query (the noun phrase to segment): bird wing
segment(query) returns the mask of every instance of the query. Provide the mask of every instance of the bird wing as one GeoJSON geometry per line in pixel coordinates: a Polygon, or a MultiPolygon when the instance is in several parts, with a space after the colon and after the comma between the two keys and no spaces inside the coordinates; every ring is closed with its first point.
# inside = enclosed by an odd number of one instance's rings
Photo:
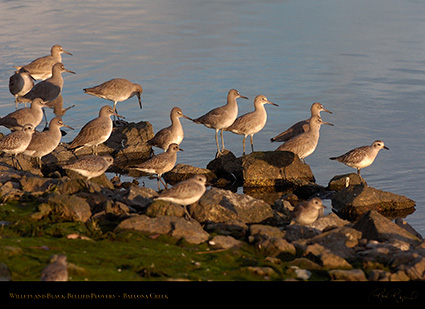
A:
{"type": "Polygon", "coordinates": [[[99,118],[96,118],[84,125],[77,136],[73,140],[69,147],[71,149],[91,143],[98,140],[103,136],[103,132],[105,132],[109,127],[107,123],[103,121],[99,121],[99,118]]]}
{"type": "Polygon", "coordinates": [[[364,159],[367,154],[367,149],[368,151],[369,146],[362,146],[349,151],[346,153],[338,157],[334,158],[336,160],[340,162],[349,162],[353,164],[356,164],[360,162],[364,159]]]}
{"type": "Polygon", "coordinates": [[[282,142],[287,141],[294,137],[307,131],[308,131],[309,127],[308,122],[309,124],[309,120],[304,120],[299,122],[298,122],[283,132],[272,138],[271,139],[272,142],[282,142]]]}
{"type": "Polygon", "coordinates": [[[191,181],[185,181],[177,184],[171,188],[167,190],[162,192],[158,197],[158,198],[165,197],[169,197],[174,198],[178,197],[180,199],[184,199],[189,198],[193,196],[193,192],[192,188],[193,184],[191,181]]]}

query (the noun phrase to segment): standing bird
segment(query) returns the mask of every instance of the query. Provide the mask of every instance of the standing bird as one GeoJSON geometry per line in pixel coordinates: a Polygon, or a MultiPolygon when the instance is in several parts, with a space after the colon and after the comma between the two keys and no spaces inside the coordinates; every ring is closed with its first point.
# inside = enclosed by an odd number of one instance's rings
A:
{"type": "MultiPolygon", "coordinates": [[[[33,87],[34,85],[34,81],[30,74],[29,73],[25,68],[21,68],[15,72],[9,79],[9,90],[12,95],[14,95],[15,99],[15,104],[16,110],[18,107],[18,98],[19,96],[23,96],[29,92],[33,87]]],[[[25,106],[26,108],[26,104],[25,102],[25,106]]]]}
{"type": "Polygon", "coordinates": [[[34,128],[31,123],[24,125],[22,130],[13,132],[5,136],[4,138],[0,140],[0,151],[7,153],[12,155],[12,165],[16,168],[14,160],[17,155],[24,152],[26,148],[27,148],[31,141],[32,134],[34,133],[34,128]]]}
{"type": "Polygon", "coordinates": [[[93,87],[83,89],[85,93],[104,99],[114,102],[114,111],[117,112],[116,107],[117,103],[124,101],[136,95],[137,95],[139,103],[140,109],[142,109],[141,96],[143,89],[139,84],[133,83],[125,79],[119,78],[115,78],[93,87]]]}
{"type": "Polygon", "coordinates": [[[226,129],[226,131],[230,131],[236,134],[244,135],[243,142],[243,155],[245,155],[245,141],[247,136],[250,135],[251,149],[254,153],[253,140],[253,135],[263,129],[266,123],[267,119],[267,114],[265,109],[264,104],[270,104],[275,106],[279,106],[278,105],[269,101],[264,95],[259,95],[255,98],[254,103],[255,111],[247,113],[237,118],[231,126],[226,129]]]}
{"type": "Polygon", "coordinates": [[[308,131],[294,137],[285,143],[279,146],[275,151],[288,151],[292,152],[297,155],[303,162],[306,157],[312,154],[315,150],[317,146],[320,134],[320,128],[322,124],[333,126],[333,124],[325,122],[318,116],[313,116],[310,118],[309,127],[310,127],[308,131]]]}
{"type": "Polygon", "coordinates": [[[225,149],[224,144],[223,134],[223,130],[231,126],[236,119],[238,114],[238,108],[236,100],[238,98],[248,99],[247,97],[240,95],[238,91],[234,89],[231,89],[228,94],[227,99],[227,104],[223,106],[214,109],[210,111],[204,115],[198,118],[193,120],[196,124],[202,124],[209,128],[215,129],[215,138],[217,146],[217,153],[216,157],[219,157],[225,149]],[[220,150],[218,139],[218,133],[221,129],[221,134],[222,150],[220,150]]]}
{"type": "Polygon", "coordinates": [[[173,143],[169,145],[169,146],[166,152],[153,157],[142,163],[134,166],[129,167],[133,169],[151,174],[157,174],[158,190],[160,192],[160,181],[167,190],[167,184],[162,181],[161,176],[165,173],[173,169],[175,165],[177,158],[177,151],[183,151],[183,149],[179,148],[179,144],[173,143]]]}
{"type": "Polygon", "coordinates": [[[316,221],[319,215],[323,210],[323,208],[327,208],[323,204],[321,198],[315,197],[307,201],[305,201],[298,204],[291,213],[291,215],[296,223],[303,225],[308,225],[316,221]]]}
{"type": "Polygon", "coordinates": [[[112,119],[111,121],[110,116],[114,115],[118,117],[123,117],[115,113],[113,109],[110,106],[106,105],[100,109],[99,116],[85,124],[78,134],[74,139],[69,146],[69,149],[76,149],[75,151],[85,146],[92,146],[92,154],[97,154],[97,146],[108,140],[112,132],[113,126],[112,119]]]}
{"type": "Polygon", "coordinates": [[[190,218],[190,216],[187,210],[186,206],[197,202],[202,196],[206,190],[206,183],[207,179],[205,175],[201,174],[198,174],[184,181],[178,183],[171,188],[164,191],[160,193],[158,197],[154,198],[157,200],[163,200],[178,204],[183,205],[185,210],[186,215],[190,218]]]}
{"type": "Polygon", "coordinates": [[[30,101],[36,98],[41,98],[43,101],[48,102],[55,100],[61,93],[63,86],[64,82],[62,76],[62,72],[68,72],[74,74],[76,73],[67,69],[66,69],[62,63],[56,63],[52,69],[52,76],[49,78],[35,85],[28,93],[23,96],[18,98],[18,102],[25,102],[30,101]]]}
{"type": "MultiPolygon", "coordinates": [[[[270,139],[272,143],[273,142],[283,142],[287,141],[292,138],[309,130],[309,125],[310,117],[309,119],[301,121],[298,122],[289,128],[285,131],[270,139]]],[[[332,114],[332,112],[324,108],[322,104],[317,102],[313,103],[310,110],[311,110],[311,116],[319,116],[320,118],[320,112],[323,111],[332,114]]]]}
{"type": "Polygon", "coordinates": [[[35,132],[32,136],[31,142],[23,153],[25,155],[32,157],[36,157],[39,168],[41,168],[41,158],[46,155],[54,151],[59,144],[62,137],[61,127],[66,127],[73,130],[73,128],[63,123],[63,122],[60,116],[55,116],[50,122],[48,130],[41,132],[35,132]]]}
{"type": "Polygon", "coordinates": [[[69,55],[73,55],[66,51],[59,45],[54,45],[51,49],[51,55],[49,55],[35,59],[30,63],[26,65],[22,66],[15,66],[16,69],[19,70],[23,68],[28,71],[34,80],[46,80],[52,76],[52,68],[57,62],[62,63],[62,58],[60,54],[65,53],[69,55]]]}
{"type": "Polygon", "coordinates": [[[389,150],[389,148],[385,146],[383,141],[379,140],[375,140],[370,146],[364,146],[353,149],[342,155],[337,157],[331,157],[330,159],[343,163],[348,166],[357,169],[357,173],[361,178],[360,171],[361,169],[370,166],[374,161],[380,150],[383,149],[389,150]]]}
{"type": "Polygon", "coordinates": [[[0,125],[4,126],[8,128],[12,131],[22,130],[22,127],[26,124],[31,124],[35,128],[39,125],[43,118],[43,113],[42,108],[46,106],[40,98],[37,98],[32,101],[31,106],[27,108],[27,107],[19,109],[7,115],[0,119],[0,125]]]}
{"type": "Polygon", "coordinates": [[[101,175],[113,164],[114,160],[112,156],[108,155],[101,156],[93,155],[88,155],[68,164],[65,164],[61,167],[64,169],[68,169],[74,171],[87,178],[87,181],[93,178],[97,177],[101,175]]]}
{"type": "Polygon", "coordinates": [[[52,259],[54,261],[51,263],[42,270],[41,277],[41,281],[68,281],[68,279],[67,262],[66,264],[67,256],[65,255],[54,255],[52,259]]]}
{"type": "Polygon", "coordinates": [[[174,107],[170,113],[171,125],[158,131],[153,138],[147,141],[147,145],[154,146],[167,150],[169,146],[173,143],[179,145],[182,141],[184,137],[184,132],[181,124],[179,118],[183,117],[187,119],[192,120],[192,119],[184,115],[182,111],[179,107],[174,107]]]}

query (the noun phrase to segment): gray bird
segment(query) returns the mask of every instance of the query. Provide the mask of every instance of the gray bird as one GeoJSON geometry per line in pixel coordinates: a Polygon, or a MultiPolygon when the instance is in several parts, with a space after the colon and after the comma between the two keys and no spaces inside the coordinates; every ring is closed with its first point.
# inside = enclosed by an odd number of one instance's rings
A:
{"type": "Polygon", "coordinates": [[[67,255],[54,255],[52,258],[53,261],[47,266],[42,270],[41,277],[41,281],[68,281],[67,259],[67,255]]]}
{"type": "MultiPolygon", "coordinates": [[[[29,72],[24,68],[21,68],[15,72],[9,79],[9,90],[12,95],[14,95],[15,99],[15,104],[16,110],[18,107],[18,97],[23,96],[29,92],[33,87],[34,85],[34,81],[29,72]]],[[[25,103],[25,108],[26,106],[26,101],[25,103]]]]}
{"type": "Polygon", "coordinates": [[[7,115],[0,119],[0,125],[4,126],[13,131],[21,130],[24,125],[29,123],[33,125],[34,129],[39,125],[43,118],[43,113],[42,108],[45,107],[45,103],[39,98],[37,98],[32,101],[31,106],[27,108],[27,107],[19,109],[7,115]]]}
{"type": "Polygon", "coordinates": [[[292,217],[296,223],[303,225],[308,225],[316,221],[319,215],[323,210],[323,208],[327,208],[323,204],[321,198],[315,197],[307,201],[305,201],[298,204],[291,213],[292,217]]]}
{"type": "Polygon", "coordinates": [[[108,155],[101,156],[93,155],[88,155],[68,164],[65,164],[61,167],[64,169],[68,169],[74,171],[87,178],[87,181],[93,178],[97,177],[101,175],[113,164],[114,160],[112,156],[108,155]]]}
{"type": "Polygon", "coordinates": [[[0,141],[0,151],[7,153],[12,155],[12,161],[13,167],[17,168],[16,167],[14,162],[15,158],[18,154],[23,153],[30,143],[32,135],[34,132],[34,128],[31,123],[24,125],[22,130],[16,131],[11,133],[7,135],[2,139],[0,141]]]}

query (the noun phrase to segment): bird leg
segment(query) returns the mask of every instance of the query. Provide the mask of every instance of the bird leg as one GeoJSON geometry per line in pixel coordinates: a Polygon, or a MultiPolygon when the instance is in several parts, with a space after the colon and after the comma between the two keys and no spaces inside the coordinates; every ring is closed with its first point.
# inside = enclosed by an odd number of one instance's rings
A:
{"type": "Polygon", "coordinates": [[[245,155],[245,148],[246,134],[243,139],[243,155],[245,155]]]}
{"type": "Polygon", "coordinates": [[[224,142],[223,133],[223,129],[221,129],[221,137],[222,147],[221,151],[223,152],[225,149],[224,142]]]}
{"type": "Polygon", "coordinates": [[[253,135],[250,136],[251,148],[252,152],[254,152],[253,141],[253,135]]]}
{"type": "Polygon", "coordinates": [[[159,182],[160,180],[163,185],[164,185],[165,189],[168,189],[168,187],[166,183],[162,180],[161,176],[159,176],[157,177],[158,183],[158,191],[160,191],[160,187],[159,182]]]}
{"type": "Polygon", "coordinates": [[[216,129],[215,138],[217,147],[217,151],[216,158],[217,158],[222,155],[222,151],[221,153],[218,140],[218,131],[220,131],[216,129]]]}

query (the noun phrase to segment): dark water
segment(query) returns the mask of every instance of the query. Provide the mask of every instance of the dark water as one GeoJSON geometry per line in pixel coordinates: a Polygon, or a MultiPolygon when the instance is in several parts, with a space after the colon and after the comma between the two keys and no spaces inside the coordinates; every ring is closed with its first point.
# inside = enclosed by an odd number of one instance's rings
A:
{"type": "MultiPolygon", "coordinates": [[[[65,106],[77,105],[64,116],[64,122],[78,129],[63,138],[66,143],[77,134],[80,127],[98,114],[100,107],[109,102],[84,94],[82,89],[116,77],[123,77],[141,84],[145,90],[142,96],[143,110],[139,109],[136,97],[118,104],[118,110],[129,121],[147,120],[152,123],[155,131],[169,125],[169,112],[173,106],[179,106],[189,117],[196,117],[224,103],[229,89],[234,87],[251,100],[239,100],[239,114],[253,110],[253,98],[262,93],[280,107],[267,106],[268,121],[264,129],[254,136],[255,150],[274,150],[278,145],[270,143],[268,139],[299,120],[308,118],[310,105],[317,100],[334,113],[323,115],[324,121],[335,123],[334,127],[323,126],[318,148],[306,161],[311,167],[318,183],[324,185],[335,175],[350,172],[350,168],[328,159],[358,146],[366,145],[381,138],[391,151],[381,151],[374,164],[362,172],[370,186],[408,196],[417,202],[417,210],[406,218],[421,234],[425,234],[424,158],[425,66],[425,4],[421,1],[395,0],[360,1],[198,1],[194,0],[116,1],[0,1],[0,116],[14,110],[13,98],[8,91],[7,83],[15,65],[25,64],[37,57],[48,54],[52,44],[60,44],[74,56],[63,55],[63,62],[68,69],[75,71],[76,75],[64,73],[65,85],[63,91],[65,106]]],[[[214,131],[182,119],[186,137],[180,146],[186,151],[179,154],[178,162],[203,167],[215,156],[214,131]]],[[[239,156],[242,151],[242,136],[225,133],[226,147],[239,156]]],[[[156,181],[143,180],[149,186],[156,187],[156,181]]]]}

